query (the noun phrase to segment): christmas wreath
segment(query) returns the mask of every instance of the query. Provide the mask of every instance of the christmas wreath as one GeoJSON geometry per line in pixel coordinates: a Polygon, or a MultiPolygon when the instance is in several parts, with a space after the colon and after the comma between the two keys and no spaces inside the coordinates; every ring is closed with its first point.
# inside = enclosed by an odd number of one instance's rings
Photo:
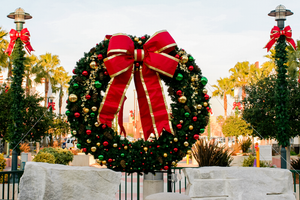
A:
{"type": "Polygon", "coordinates": [[[151,36],[145,35],[139,38],[131,35],[119,34],[108,36],[88,52],[77,63],[73,71],[74,75],[70,81],[69,96],[66,114],[70,123],[72,135],[78,139],[77,147],[87,154],[92,154],[100,165],[105,165],[109,168],[116,171],[137,172],[152,172],[156,170],[167,170],[183,158],[190,150],[193,144],[197,140],[207,124],[210,107],[208,103],[209,97],[205,88],[207,80],[202,74],[193,57],[183,49],[179,49],[173,39],[167,31],[160,31],[151,36]],[[138,96],[141,120],[145,140],[141,139],[130,143],[125,137],[121,137],[112,127],[112,122],[115,116],[119,112],[119,124],[123,133],[122,111],[126,90],[133,77],[138,96]],[[161,79],[168,87],[168,93],[172,101],[171,106],[171,113],[167,109],[162,88],[161,79]]]}

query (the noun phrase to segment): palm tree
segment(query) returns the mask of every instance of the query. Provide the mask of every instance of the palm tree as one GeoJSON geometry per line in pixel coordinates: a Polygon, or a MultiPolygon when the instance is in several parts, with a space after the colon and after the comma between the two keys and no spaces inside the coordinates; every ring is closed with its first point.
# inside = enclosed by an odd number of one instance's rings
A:
{"type": "Polygon", "coordinates": [[[233,83],[234,83],[234,87],[241,87],[242,89],[242,99],[243,101],[246,96],[246,86],[248,86],[255,75],[255,73],[256,75],[258,70],[255,66],[255,64],[249,64],[248,60],[243,62],[239,62],[232,68],[228,71],[232,73],[230,78],[233,83]]]}
{"type": "Polygon", "coordinates": [[[32,54],[31,56],[26,56],[25,59],[25,63],[24,61],[25,68],[24,73],[25,71],[26,85],[26,91],[25,89],[26,96],[29,96],[30,94],[30,90],[32,86],[32,84],[31,75],[36,73],[35,68],[36,70],[37,66],[39,63],[40,62],[36,56],[32,54]]]}
{"type": "Polygon", "coordinates": [[[54,78],[59,85],[58,89],[59,93],[59,113],[61,116],[62,101],[64,94],[64,89],[67,89],[69,85],[68,84],[71,78],[71,76],[68,76],[68,74],[62,66],[61,66],[54,70],[54,78]]]}
{"type": "Polygon", "coordinates": [[[227,78],[220,78],[218,81],[217,79],[218,85],[213,85],[214,89],[215,88],[217,89],[213,91],[212,96],[215,97],[219,97],[223,98],[224,102],[224,105],[225,119],[227,118],[227,95],[230,95],[232,98],[234,95],[233,87],[233,83],[229,78],[225,77],[227,78]]]}
{"type": "Polygon", "coordinates": [[[50,80],[53,86],[54,80],[55,79],[51,78],[56,68],[60,63],[60,61],[58,57],[58,55],[52,55],[51,53],[47,53],[44,55],[40,55],[40,65],[38,65],[36,70],[38,71],[37,76],[35,80],[36,82],[40,83],[42,82],[42,78],[45,78],[45,105],[47,105],[47,97],[49,89],[49,82],[50,80]]]}
{"type": "Polygon", "coordinates": [[[300,51],[299,46],[300,44],[300,40],[297,40],[297,46],[298,48],[295,50],[290,46],[287,47],[288,51],[288,72],[290,76],[294,79],[297,78],[297,72],[298,72],[297,68],[300,67],[300,51]]]}
{"type": "MultiPolygon", "coordinates": [[[[3,38],[7,35],[7,32],[5,30],[1,30],[2,28],[1,26],[0,28],[0,67],[8,69],[8,74],[7,76],[8,78],[12,76],[12,61],[10,57],[5,52],[6,48],[7,49],[9,42],[3,38]]],[[[0,69],[1,72],[1,68],[0,69]]]]}

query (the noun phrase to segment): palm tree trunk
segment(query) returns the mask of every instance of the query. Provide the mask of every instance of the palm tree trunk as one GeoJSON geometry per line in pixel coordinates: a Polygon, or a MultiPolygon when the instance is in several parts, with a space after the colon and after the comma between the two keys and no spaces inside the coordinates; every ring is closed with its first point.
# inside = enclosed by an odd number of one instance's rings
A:
{"type": "Polygon", "coordinates": [[[61,115],[62,101],[63,95],[63,91],[62,84],[60,88],[59,101],[59,115],[61,115]]]}
{"type": "Polygon", "coordinates": [[[45,107],[47,107],[47,99],[49,87],[48,83],[49,85],[48,80],[49,82],[48,78],[45,78],[45,107]]]}
{"type": "Polygon", "coordinates": [[[224,113],[225,111],[224,116],[224,120],[226,120],[227,116],[227,97],[228,96],[224,95],[224,113]]]}
{"type": "Polygon", "coordinates": [[[246,86],[242,86],[242,100],[244,100],[246,96],[246,92],[245,89],[246,91],[246,86]]]}
{"type": "Polygon", "coordinates": [[[8,67],[8,78],[12,77],[12,65],[10,61],[9,60],[8,67]]]}
{"type": "Polygon", "coordinates": [[[29,74],[26,78],[26,96],[27,98],[30,94],[29,83],[29,74]]]}

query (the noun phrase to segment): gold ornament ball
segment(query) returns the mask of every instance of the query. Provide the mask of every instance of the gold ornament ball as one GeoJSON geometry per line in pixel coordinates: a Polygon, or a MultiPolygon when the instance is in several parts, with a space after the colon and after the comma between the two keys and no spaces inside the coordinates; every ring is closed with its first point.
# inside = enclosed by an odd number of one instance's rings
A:
{"type": "Polygon", "coordinates": [[[96,145],[99,146],[102,144],[99,142],[97,142],[96,145]]]}
{"type": "Polygon", "coordinates": [[[207,104],[209,103],[205,102],[204,101],[203,106],[207,107],[209,105],[207,104]]]}
{"type": "Polygon", "coordinates": [[[198,110],[202,109],[202,105],[200,104],[198,104],[197,107],[197,109],[200,109],[198,110]]]}
{"type": "Polygon", "coordinates": [[[134,38],[135,41],[139,41],[139,38],[137,37],[134,38]]]}
{"type": "Polygon", "coordinates": [[[97,111],[97,107],[95,106],[93,106],[92,109],[92,111],[97,111]]]}
{"type": "Polygon", "coordinates": [[[93,61],[90,63],[90,68],[95,69],[97,64],[95,63],[97,62],[93,61]]]}
{"type": "Polygon", "coordinates": [[[182,63],[187,63],[188,61],[188,57],[185,55],[184,54],[181,58],[182,63]]]}
{"type": "Polygon", "coordinates": [[[142,42],[143,41],[138,41],[138,45],[139,43],[141,46],[142,42]]]}
{"type": "Polygon", "coordinates": [[[102,162],[103,165],[106,165],[107,162],[104,160],[102,162]]]}
{"type": "Polygon", "coordinates": [[[94,152],[96,151],[96,147],[91,147],[91,151],[94,152]]]}
{"type": "Polygon", "coordinates": [[[114,143],[113,146],[115,148],[119,145],[116,143],[114,143]]]}
{"type": "Polygon", "coordinates": [[[73,130],[73,135],[76,135],[77,133],[77,131],[75,130],[73,130]]]}
{"type": "Polygon", "coordinates": [[[176,164],[175,160],[174,162],[173,160],[172,165],[175,166],[176,164]]]}
{"type": "Polygon", "coordinates": [[[128,146],[124,146],[124,149],[127,150],[128,148],[128,146]]]}
{"type": "Polygon", "coordinates": [[[186,140],[184,143],[184,147],[185,145],[186,147],[190,145],[189,144],[186,140]]]}
{"type": "Polygon", "coordinates": [[[96,121],[94,125],[97,127],[99,127],[101,125],[97,122],[96,121]]]}
{"type": "Polygon", "coordinates": [[[169,155],[166,153],[164,153],[163,156],[166,157],[169,155]]]}
{"type": "Polygon", "coordinates": [[[78,99],[77,95],[73,94],[70,94],[69,97],[70,102],[76,102],[78,99]]]}
{"type": "Polygon", "coordinates": [[[146,147],[143,148],[145,152],[146,151],[149,149],[146,147]]]}
{"type": "Polygon", "coordinates": [[[182,120],[180,120],[180,122],[182,125],[184,121],[182,120]]]}
{"type": "Polygon", "coordinates": [[[87,108],[83,108],[84,113],[88,113],[89,111],[89,109],[87,108]]]}
{"type": "Polygon", "coordinates": [[[207,89],[203,89],[203,93],[206,94],[207,94],[208,90],[207,89]]]}
{"type": "Polygon", "coordinates": [[[174,140],[173,138],[174,142],[178,142],[178,138],[174,138],[174,140]]]}
{"type": "Polygon", "coordinates": [[[189,127],[189,130],[193,130],[193,126],[191,124],[189,127]]]}
{"type": "Polygon", "coordinates": [[[181,103],[185,103],[187,100],[188,99],[184,96],[180,96],[182,97],[179,97],[179,102],[181,103]]]}
{"type": "Polygon", "coordinates": [[[193,151],[189,150],[188,149],[187,154],[191,155],[193,153],[191,152],[193,151]]]}
{"type": "Polygon", "coordinates": [[[89,139],[87,139],[87,143],[91,143],[91,140],[89,139]]]}

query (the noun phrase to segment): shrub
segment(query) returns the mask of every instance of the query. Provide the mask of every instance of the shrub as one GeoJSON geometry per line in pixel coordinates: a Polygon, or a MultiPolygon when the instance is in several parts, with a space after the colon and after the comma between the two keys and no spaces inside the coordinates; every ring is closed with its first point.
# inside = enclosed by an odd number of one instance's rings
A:
{"type": "Polygon", "coordinates": [[[212,141],[207,143],[204,139],[200,139],[193,145],[192,149],[192,153],[199,165],[199,167],[206,166],[229,166],[233,159],[231,155],[228,150],[224,146],[218,147],[217,144],[212,141]]]}
{"type": "Polygon", "coordinates": [[[292,159],[290,165],[291,163],[292,168],[296,170],[300,170],[300,158],[296,158],[298,159],[292,159]]]}
{"type": "Polygon", "coordinates": [[[33,161],[36,162],[42,162],[54,164],[55,162],[55,158],[51,153],[43,152],[40,151],[34,158],[33,161]]]}
{"type": "Polygon", "coordinates": [[[20,148],[21,152],[27,153],[30,152],[30,147],[28,143],[24,143],[20,145],[20,148]]]}
{"type": "MultiPolygon", "coordinates": [[[[257,158],[251,155],[249,155],[249,157],[244,159],[243,161],[243,165],[241,166],[246,167],[253,167],[254,163],[254,160],[257,158]]],[[[260,161],[260,167],[270,167],[270,164],[268,162],[264,161],[260,161]]]]}
{"type": "Polygon", "coordinates": [[[50,148],[45,148],[40,151],[41,152],[46,152],[52,154],[55,158],[55,163],[58,164],[62,164],[67,165],[73,160],[73,156],[72,152],[68,151],[70,150],[60,148],[56,148],[48,147],[50,148]]]}
{"type": "Polygon", "coordinates": [[[295,156],[298,154],[296,152],[291,150],[290,153],[290,155],[295,156]]]}
{"type": "Polygon", "coordinates": [[[252,143],[251,139],[249,138],[245,139],[243,139],[239,141],[241,150],[244,152],[242,153],[247,153],[248,149],[251,147],[252,143]]]}
{"type": "MultiPolygon", "coordinates": [[[[3,171],[5,169],[6,165],[6,161],[4,157],[4,154],[0,154],[0,171],[3,171]]],[[[8,178],[8,174],[5,174],[4,179],[3,181],[3,175],[0,175],[0,183],[7,182],[8,178]]]]}

